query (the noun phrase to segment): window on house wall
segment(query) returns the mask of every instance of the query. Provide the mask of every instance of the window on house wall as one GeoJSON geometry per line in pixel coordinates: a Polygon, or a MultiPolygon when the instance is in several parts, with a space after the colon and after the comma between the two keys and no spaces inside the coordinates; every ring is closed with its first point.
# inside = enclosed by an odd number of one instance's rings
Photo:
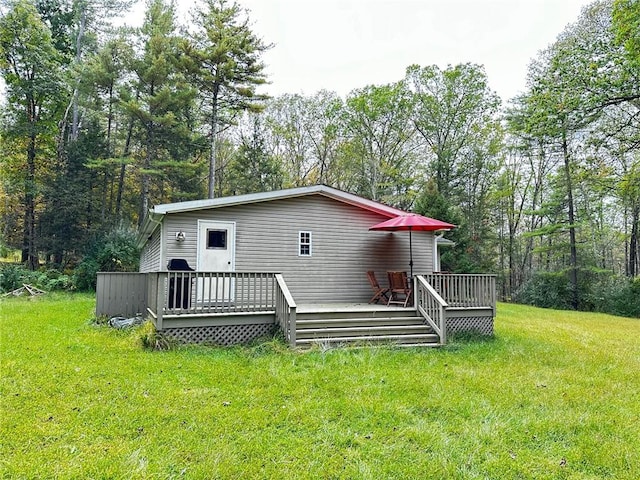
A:
{"type": "Polygon", "coordinates": [[[299,256],[312,256],[312,232],[306,231],[299,231],[299,256]]]}
{"type": "Polygon", "coordinates": [[[227,230],[223,230],[207,229],[207,249],[227,249],[227,230]]]}

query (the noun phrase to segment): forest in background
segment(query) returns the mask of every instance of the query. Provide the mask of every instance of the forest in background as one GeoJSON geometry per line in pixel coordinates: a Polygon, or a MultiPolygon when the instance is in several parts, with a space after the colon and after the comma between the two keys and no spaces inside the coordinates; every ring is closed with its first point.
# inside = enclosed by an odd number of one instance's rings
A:
{"type": "Polygon", "coordinates": [[[4,267],[0,286],[6,290],[30,271],[71,288],[90,288],[97,270],[124,270],[136,268],[135,231],[149,207],[163,203],[273,190],[319,183],[459,225],[446,236],[457,243],[443,255],[443,268],[453,272],[498,274],[501,298],[544,306],[640,315],[640,3],[636,0],[596,0],[530,63],[525,93],[504,103],[488,86],[484,67],[475,64],[407,66],[405,77],[392,84],[362,86],[342,98],[332,91],[267,97],[263,53],[273,46],[252,32],[250,14],[231,0],[203,0],[185,25],[178,22],[174,3],[164,0],[149,0],[141,28],[113,26],[132,6],[131,0],[5,0],[0,8],[0,72],[5,83],[5,101],[0,107],[0,244],[4,250],[19,249],[21,266],[4,267]]]}

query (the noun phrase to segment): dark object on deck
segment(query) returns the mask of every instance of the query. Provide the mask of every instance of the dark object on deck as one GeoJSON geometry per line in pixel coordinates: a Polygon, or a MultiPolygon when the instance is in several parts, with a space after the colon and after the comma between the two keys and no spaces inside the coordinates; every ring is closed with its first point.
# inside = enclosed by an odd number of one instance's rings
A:
{"type": "Polygon", "coordinates": [[[196,271],[192,268],[191,268],[186,260],[181,258],[175,258],[169,260],[167,266],[167,270],[172,271],[196,271]]]}
{"type": "Polygon", "coordinates": [[[380,286],[375,275],[374,271],[367,271],[367,275],[374,294],[369,301],[369,303],[377,303],[381,301],[385,304],[388,304],[389,297],[388,296],[389,288],[384,288],[380,286]]]}
{"type": "MultiPolygon", "coordinates": [[[[190,308],[191,298],[191,275],[187,273],[175,273],[169,275],[169,286],[168,309],[179,308],[186,309],[190,308]]],[[[167,269],[174,272],[191,272],[195,270],[189,266],[186,259],[176,258],[168,260],[167,269]]]]}

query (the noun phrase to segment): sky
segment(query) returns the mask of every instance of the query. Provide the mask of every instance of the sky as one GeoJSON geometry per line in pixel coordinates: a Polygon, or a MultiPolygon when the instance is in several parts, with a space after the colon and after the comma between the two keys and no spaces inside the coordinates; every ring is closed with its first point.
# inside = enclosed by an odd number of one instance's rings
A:
{"type": "MultiPolygon", "coordinates": [[[[274,46],[263,55],[270,84],[262,88],[261,92],[274,96],[286,93],[312,95],[322,89],[334,91],[344,98],[352,90],[370,85],[380,85],[402,80],[408,66],[414,64],[422,66],[435,65],[443,69],[450,65],[469,62],[484,65],[490,87],[500,95],[504,102],[525,90],[527,66],[537,53],[553,43],[568,24],[576,21],[583,7],[593,0],[237,0],[240,5],[248,10],[253,31],[266,43],[274,46]]],[[[126,18],[125,23],[136,25],[142,24],[145,1],[138,0],[138,4],[126,18]]],[[[196,0],[176,0],[181,23],[186,23],[196,0]]]]}
{"type": "MultiPolygon", "coordinates": [[[[322,89],[334,91],[344,97],[353,89],[399,81],[404,77],[406,68],[414,63],[423,66],[436,64],[442,69],[450,65],[468,62],[484,65],[492,89],[506,101],[525,90],[527,66],[537,53],[553,43],[568,24],[577,21],[583,7],[593,0],[281,0],[239,0],[240,5],[248,9],[254,32],[273,47],[263,57],[271,84],[264,89],[268,94],[299,93],[311,95],[322,89]]],[[[178,0],[180,12],[186,12],[193,1],[178,0]]]]}

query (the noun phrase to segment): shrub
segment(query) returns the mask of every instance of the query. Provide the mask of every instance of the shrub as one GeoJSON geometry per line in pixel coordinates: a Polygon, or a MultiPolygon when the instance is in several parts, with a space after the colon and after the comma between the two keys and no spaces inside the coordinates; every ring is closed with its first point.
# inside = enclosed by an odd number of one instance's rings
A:
{"type": "Polygon", "coordinates": [[[594,297],[597,297],[597,303],[595,303],[595,310],[606,313],[628,317],[633,317],[640,318],[640,277],[635,279],[635,281],[622,277],[617,276],[608,279],[595,286],[594,297]]]}
{"type": "Polygon", "coordinates": [[[109,232],[101,238],[95,241],[89,251],[75,270],[73,281],[78,290],[95,290],[96,284],[97,272],[101,271],[110,272],[116,272],[137,271],[139,264],[139,251],[136,245],[136,233],[131,230],[121,228],[109,232]]]}
{"type": "MultiPolygon", "coordinates": [[[[606,271],[582,270],[579,275],[578,293],[579,301],[579,310],[586,311],[595,311],[629,317],[640,317],[640,278],[633,281],[625,277],[616,275],[606,271]]],[[[563,272],[537,272],[514,294],[514,302],[523,303],[546,308],[571,309],[571,299],[572,293],[567,274],[563,272]]]]}
{"type": "Polygon", "coordinates": [[[571,290],[567,274],[563,272],[537,272],[514,293],[514,300],[518,303],[522,303],[545,308],[571,309],[571,290]]]}
{"type": "Polygon", "coordinates": [[[151,321],[146,321],[141,328],[140,340],[143,348],[149,350],[169,350],[174,346],[176,342],[172,340],[162,333],[157,330],[151,321]]]}
{"type": "Polygon", "coordinates": [[[10,292],[20,287],[25,283],[29,284],[34,283],[32,279],[35,273],[28,270],[21,265],[11,264],[5,264],[0,271],[0,289],[4,292],[10,292]]]}
{"type": "Polygon", "coordinates": [[[37,285],[41,288],[48,291],[61,290],[69,291],[74,289],[74,285],[71,277],[55,269],[51,269],[38,272],[37,281],[37,285]]]}
{"type": "Polygon", "coordinates": [[[3,266],[0,272],[0,290],[7,292],[20,288],[24,284],[28,284],[43,290],[48,291],[62,290],[67,291],[75,289],[71,277],[57,270],[53,269],[33,271],[27,269],[22,265],[8,264],[3,266]]]}

